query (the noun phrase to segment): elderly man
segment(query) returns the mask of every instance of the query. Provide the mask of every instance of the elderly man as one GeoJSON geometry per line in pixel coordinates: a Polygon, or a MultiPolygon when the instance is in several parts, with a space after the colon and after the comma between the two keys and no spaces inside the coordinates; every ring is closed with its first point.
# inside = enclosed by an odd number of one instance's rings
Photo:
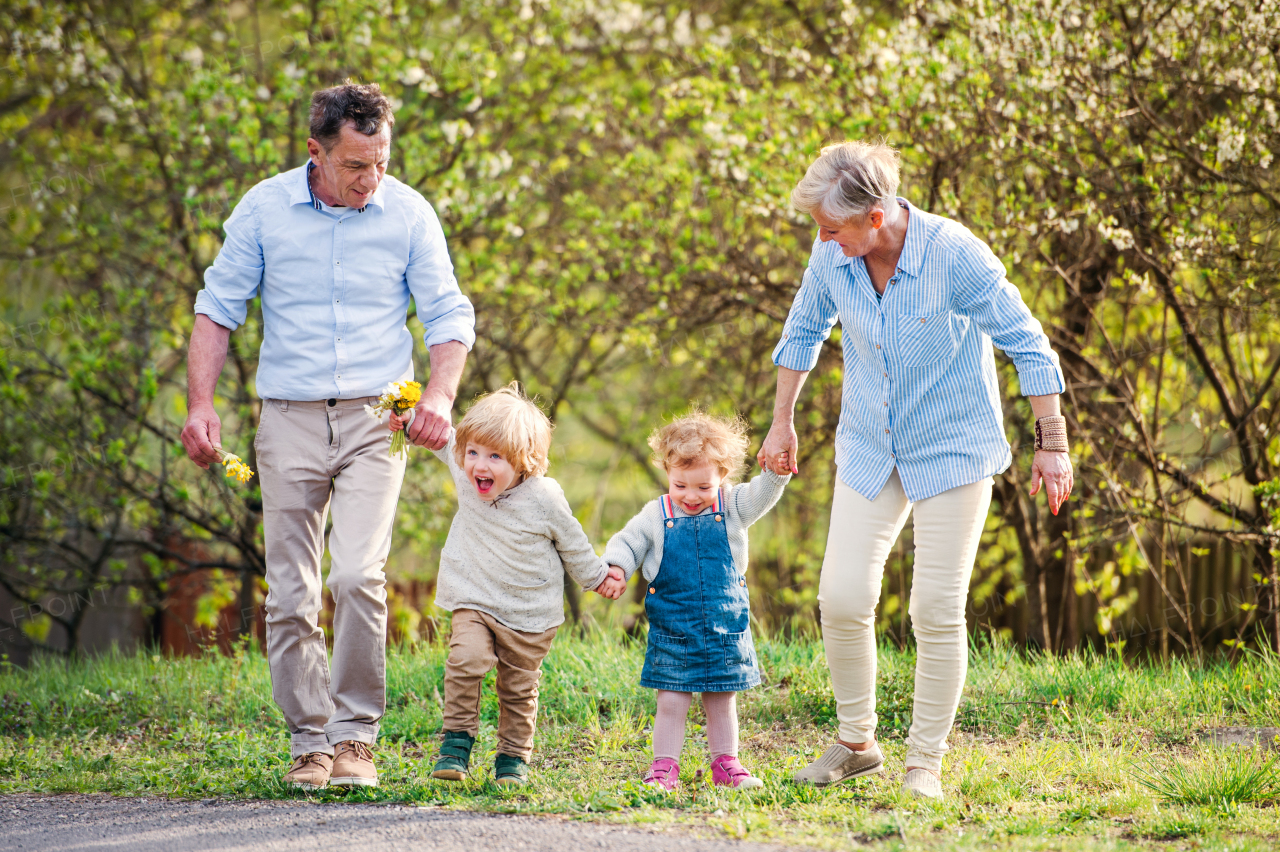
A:
{"type": "Polygon", "coordinates": [[[264,402],[255,443],[262,495],[267,585],[267,649],[275,699],[291,732],[293,762],[284,782],[300,789],[378,784],[371,751],[385,707],[386,563],[405,462],[388,454],[390,432],[362,410],[391,381],[413,378],[411,335],[404,322],[412,296],[430,354],[430,376],[408,435],[413,443],[439,450],[450,436],[452,403],[474,334],[473,307],[457,286],[442,229],[432,207],[414,190],[386,174],[394,120],[391,105],[377,85],[346,84],[316,92],[312,97],[307,164],[260,182],[245,195],[225,224],[226,239],[197,296],[188,365],[188,417],[181,436],[188,455],[201,468],[219,461],[220,421],[212,403],[216,382],[224,365],[230,332],[246,320],[248,300],[261,295],[263,338],[255,389],[264,402]],[[333,511],[328,580],[335,604],[332,666],[319,622],[326,514],[333,511]]]}

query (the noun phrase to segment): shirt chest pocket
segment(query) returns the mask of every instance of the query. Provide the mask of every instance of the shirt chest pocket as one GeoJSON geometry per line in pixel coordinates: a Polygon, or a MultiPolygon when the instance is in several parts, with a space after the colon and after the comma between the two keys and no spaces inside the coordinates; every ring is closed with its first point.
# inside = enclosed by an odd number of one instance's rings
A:
{"type": "Polygon", "coordinates": [[[957,318],[950,310],[930,315],[908,314],[895,317],[895,348],[898,360],[902,366],[909,369],[949,361],[953,358],[959,345],[960,331],[957,327],[957,318]]]}

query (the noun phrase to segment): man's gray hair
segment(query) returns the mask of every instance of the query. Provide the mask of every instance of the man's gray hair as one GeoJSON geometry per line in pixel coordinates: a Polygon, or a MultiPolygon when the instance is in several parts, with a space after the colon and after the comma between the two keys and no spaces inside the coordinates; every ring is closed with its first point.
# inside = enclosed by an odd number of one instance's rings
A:
{"type": "Polygon", "coordinates": [[[394,126],[394,116],[391,103],[376,83],[364,84],[354,84],[349,81],[340,85],[316,91],[312,96],[309,118],[311,136],[329,152],[338,140],[342,126],[348,121],[352,122],[356,131],[367,136],[373,136],[380,132],[384,124],[390,127],[394,126]]]}
{"type": "Polygon", "coordinates": [[[791,203],[795,209],[811,216],[818,212],[836,223],[843,224],[878,207],[884,210],[890,220],[897,209],[896,196],[899,185],[899,156],[897,150],[883,142],[846,141],[825,147],[792,192],[791,203]]]}

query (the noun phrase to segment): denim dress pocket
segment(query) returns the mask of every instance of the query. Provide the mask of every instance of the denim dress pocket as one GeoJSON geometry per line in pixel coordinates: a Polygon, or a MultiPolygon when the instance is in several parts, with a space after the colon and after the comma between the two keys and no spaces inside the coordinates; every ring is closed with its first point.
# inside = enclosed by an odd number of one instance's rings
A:
{"type": "Polygon", "coordinates": [[[739,633],[731,633],[721,634],[722,638],[726,666],[732,669],[743,667],[755,668],[756,664],[753,639],[750,630],[739,633]]]}
{"type": "Polygon", "coordinates": [[[686,638],[651,630],[649,634],[648,646],[649,652],[649,664],[656,668],[681,668],[685,665],[686,655],[686,638]]]}

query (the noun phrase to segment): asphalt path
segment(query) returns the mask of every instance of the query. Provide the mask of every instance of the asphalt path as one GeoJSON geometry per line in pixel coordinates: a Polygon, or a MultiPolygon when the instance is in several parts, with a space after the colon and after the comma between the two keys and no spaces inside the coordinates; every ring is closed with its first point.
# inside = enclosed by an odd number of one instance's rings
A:
{"type": "Polygon", "coordinates": [[[93,852],[287,852],[328,849],[355,852],[460,852],[520,850],[524,852],[594,852],[605,849],[621,852],[781,852],[785,847],[740,842],[693,833],[591,823],[556,817],[505,816],[443,810],[436,807],[324,804],[295,801],[190,801],[86,795],[36,796],[0,796],[0,850],[93,852]]]}

